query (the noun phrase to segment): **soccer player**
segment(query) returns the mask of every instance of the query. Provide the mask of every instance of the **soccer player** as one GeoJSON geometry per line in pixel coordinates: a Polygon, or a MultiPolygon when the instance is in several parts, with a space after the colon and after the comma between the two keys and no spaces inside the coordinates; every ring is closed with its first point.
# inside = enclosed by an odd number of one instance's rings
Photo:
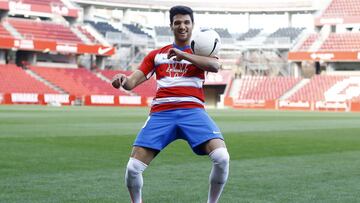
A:
{"type": "Polygon", "coordinates": [[[217,72],[221,65],[216,57],[206,57],[193,55],[189,45],[194,23],[193,12],[191,8],[184,6],[175,6],[170,9],[170,26],[174,36],[174,43],[152,51],[144,58],[139,68],[128,77],[122,74],[115,75],[112,82],[114,87],[118,88],[122,87],[127,90],[131,90],[148,79],[155,73],[158,87],[156,95],[152,102],[150,114],[142,129],[140,131],[134,143],[131,155],[126,168],[125,181],[129,191],[132,203],[142,203],[141,191],[143,184],[142,173],[159,152],[176,139],[185,139],[197,155],[208,155],[212,162],[212,168],[209,179],[208,203],[216,203],[221,195],[224,186],[227,180],[229,171],[229,155],[222,135],[218,127],[208,115],[204,109],[204,98],[203,85],[205,77],[204,75],[205,71],[212,72],[217,72]]]}

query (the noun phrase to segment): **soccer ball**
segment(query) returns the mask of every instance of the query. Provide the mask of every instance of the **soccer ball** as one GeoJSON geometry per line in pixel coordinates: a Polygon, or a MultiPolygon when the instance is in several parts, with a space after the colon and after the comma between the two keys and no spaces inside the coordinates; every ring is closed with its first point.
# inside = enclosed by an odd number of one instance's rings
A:
{"type": "Polygon", "coordinates": [[[211,29],[202,29],[194,35],[191,40],[191,47],[192,51],[195,55],[206,56],[215,56],[217,55],[219,50],[220,50],[221,42],[219,34],[215,31],[211,29]]]}

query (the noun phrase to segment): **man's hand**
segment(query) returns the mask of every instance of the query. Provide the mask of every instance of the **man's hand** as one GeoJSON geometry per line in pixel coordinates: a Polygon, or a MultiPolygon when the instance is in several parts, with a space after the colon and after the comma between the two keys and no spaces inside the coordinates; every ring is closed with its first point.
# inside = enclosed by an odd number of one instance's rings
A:
{"type": "Polygon", "coordinates": [[[124,86],[126,84],[127,80],[127,79],[126,75],[120,73],[118,74],[117,74],[113,77],[112,82],[112,86],[117,89],[119,89],[119,88],[124,86]]]}
{"type": "Polygon", "coordinates": [[[205,71],[212,72],[218,72],[221,66],[221,64],[217,58],[212,57],[208,57],[196,55],[181,51],[181,50],[174,48],[170,48],[172,49],[169,49],[167,57],[168,59],[173,58],[175,58],[172,60],[178,61],[185,60],[190,62],[196,66],[197,67],[205,71]]]}
{"type": "Polygon", "coordinates": [[[176,61],[180,61],[184,59],[184,56],[186,53],[180,50],[175,48],[170,48],[172,49],[169,49],[167,57],[169,59],[173,57],[175,57],[174,60],[176,61]]]}

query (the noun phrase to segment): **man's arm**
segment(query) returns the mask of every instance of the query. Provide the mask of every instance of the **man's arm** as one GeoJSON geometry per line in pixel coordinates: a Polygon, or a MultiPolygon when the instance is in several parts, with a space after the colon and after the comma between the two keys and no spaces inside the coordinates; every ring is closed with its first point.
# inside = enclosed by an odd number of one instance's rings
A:
{"type": "Polygon", "coordinates": [[[219,72],[217,71],[221,68],[221,64],[217,58],[210,57],[206,57],[192,54],[184,52],[178,49],[174,48],[173,48],[169,50],[168,54],[168,58],[174,57],[175,56],[176,57],[175,60],[180,61],[184,59],[190,62],[199,68],[205,71],[212,72],[219,72]]]}
{"type": "Polygon", "coordinates": [[[122,87],[126,90],[131,90],[137,86],[147,80],[143,72],[139,70],[135,70],[131,75],[127,77],[126,75],[120,73],[115,75],[113,78],[112,83],[113,87],[117,89],[121,87],[122,87]]]}

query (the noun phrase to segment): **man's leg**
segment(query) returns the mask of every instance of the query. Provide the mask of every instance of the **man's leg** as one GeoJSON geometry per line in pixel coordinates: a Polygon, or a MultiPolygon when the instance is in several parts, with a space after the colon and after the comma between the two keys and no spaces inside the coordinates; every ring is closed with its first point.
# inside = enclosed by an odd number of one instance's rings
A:
{"type": "Polygon", "coordinates": [[[125,182],[128,188],[130,195],[130,196],[132,203],[141,203],[142,201],[141,191],[143,184],[143,180],[142,173],[147,167],[153,159],[158,153],[158,151],[152,149],[136,146],[134,146],[132,151],[131,156],[128,162],[125,175],[125,182]]]}
{"type": "Polygon", "coordinates": [[[209,184],[210,182],[208,197],[208,203],[217,203],[220,196],[226,183],[228,177],[229,169],[229,155],[225,145],[224,141],[220,139],[213,139],[203,144],[203,150],[208,154],[212,161],[213,165],[212,164],[212,169],[209,178],[209,184]]]}

